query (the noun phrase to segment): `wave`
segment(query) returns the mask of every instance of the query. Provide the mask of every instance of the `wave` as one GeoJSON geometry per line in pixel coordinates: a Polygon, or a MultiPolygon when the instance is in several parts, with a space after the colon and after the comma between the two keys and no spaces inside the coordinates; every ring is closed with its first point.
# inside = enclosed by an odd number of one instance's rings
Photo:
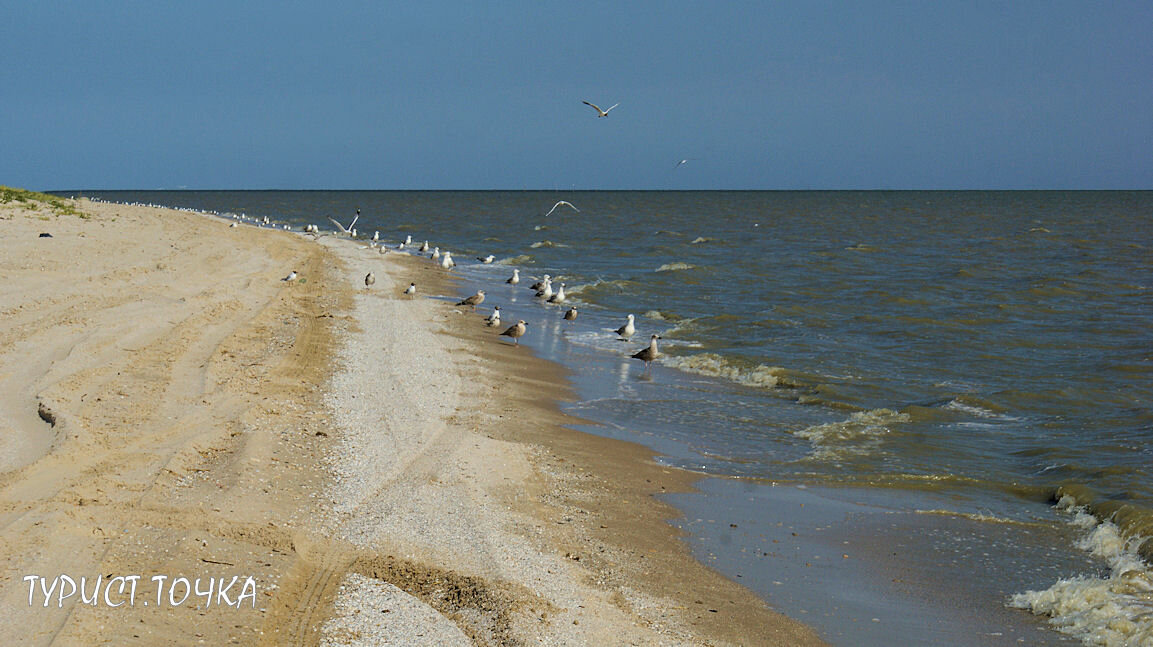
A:
{"type": "Polygon", "coordinates": [[[807,440],[814,446],[809,458],[821,460],[833,460],[854,455],[865,455],[875,453],[884,437],[892,431],[891,427],[897,424],[910,422],[911,418],[908,414],[885,408],[854,412],[845,420],[813,426],[794,432],[797,437],[807,440]]]}
{"type": "Polygon", "coordinates": [[[712,377],[719,377],[747,386],[770,389],[782,386],[791,386],[785,378],[785,369],[763,365],[749,366],[740,366],[731,362],[724,357],[713,353],[701,353],[693,355],[666,357],[664,364],[686,372],[712,377]]]}
{"type": "Polygon", "coordinates": [[[592,282],[574,285],[570,287],[566,287],[566,294],[570,296],[580,295],[584,298],[599,294],[631,294],[637,291],[638,283],[626,279],[606,280],[599,278],[592,282]]]}
{"type": "Polygon", "coordinates": [[[1073,514],[1071,524],[1090,531],[1077,543],[1078,547],[1105,561],[1110,572],[1103,576],[1083,576],[1059,580],[1047,589],[1016,594],[1010,598],[1009,606],[1026,609],[1037,615],[1048,616],[1050,624],[1060,632],[1076,637],[1086,644],[1127,646],[1153,644],[1153,573],[1142,557],[1142,549],[1153,544],[1152,537],[1127,530],[1123,521],[1120,525],[1113,520],[1102,520],[1092,506],[1081,505],[1078,493],[1070,493],[1060,496],[1057,506],[1073,514]]]}
{"type": "Polygon", "coordinates": [[[693,240],[690,244],[699,244],[712,242],[716,239],[701,236],[693,240]]]}
{"type": "Polygon", "coordinates": [[[661,321],[678,322],[686,318],[674,313],[655,310],[650,310],[643,313],[643,317],[657,321],[661,321]]]}
{"type": "Polygon", "coordinates": [[[535,263],[535,258],[530,255],[519,255],[513,257],[500,259],[494,262],[495,265],[525,265],[535,263]]]}
{"type": "Polygon", "coordinates": [[[554,242],[550,240],[545,240],[541,241],[538,241],[531,244],[530,247],[535,249],[543,247],[548,248],[566,248],[570,246],[568,245],[554,242]]]}
{"type": "Polygon", "coordinates": [[[697,266],[681,262],[676,262],[672,263],[664,264],[655,270],[657,272],[675,271],[697,269],[697,266]]]}

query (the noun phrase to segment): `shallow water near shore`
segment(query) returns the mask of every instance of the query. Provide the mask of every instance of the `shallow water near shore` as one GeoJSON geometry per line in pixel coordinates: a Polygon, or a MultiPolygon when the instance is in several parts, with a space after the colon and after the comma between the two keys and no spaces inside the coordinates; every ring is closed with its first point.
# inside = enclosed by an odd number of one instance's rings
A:
{"type": "MultiPolygon", "coordinates": [[[[587,430],[650,445],[669,463],[715,477],[702,483],[702,493],[674,496],[696,555],[760,593],[775,607],[818,628],[834,644],[881,644],[898,636],[909,644],[1072,644],[1114,630],[1122,641],[1153,632],[1140,595],[1125,593],[1120,581],[1149,579],[1148,566],[1118,556],[1137,555],[1153,517],[1153,353],[1153,253],[1153,194],[1145,192],[574,192],[308,192],[85,192],[86,196],[236,214],[333,231],[327,215],[347,224],[360,208],[359,237],[378,235],[393,249],[407,235],[453,253],[464,290],[486,289],[485,305],[501,305],[505,322],[530,321],[523,344],[569,368],[580,400],[569,408],[597,425],[587,430]],[[1130,614],[1133,627],[1116,629],[1064,619],[1067,638],[1026,609],[1043,609],[1041,592],[1075,598],[1081,589],[1054,586],[1080,577],[1115,593],[1112,615],[1130,614]],[[1077,510],[1096,511],[1097,523],[1124,507],[1114,556],[1092,556],[1077,510]],[[564,308],[542,304],[524,287],[547,272],[563,283],[580,316],[571,324],[560,319],[564,308]],[[663,358],[649,370],[630,357],[654,332],[661,335],[663,358]],[[638,332],[629,343],[610,332],[635,313],[638,332]],[[543,214],[561,198],[581,209],[560,208],[546,219],[543,214]],[[519,288],[503,283],[514,267],[522,272],[519,288]],[[875,549],[905,541],[897,556],[875,549]],[[498,258],[491,266],[473,259],[491,253],[498,258]],[[829,599],[838,611],[815,613],[829,599]]],[[[1067,609],[1092,602],[1066,599],[1067,609]]]]}

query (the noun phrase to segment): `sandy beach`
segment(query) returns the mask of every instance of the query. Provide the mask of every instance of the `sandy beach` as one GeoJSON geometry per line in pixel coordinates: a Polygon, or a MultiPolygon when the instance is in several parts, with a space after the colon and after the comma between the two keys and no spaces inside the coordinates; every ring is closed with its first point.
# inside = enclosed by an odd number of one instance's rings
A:
{"type": "Polygon", "coordinates": [[[645,447],[576,432],[556,404],[570,397],[564,371],[485,327],[482,316],[458,305],[451,275],[425,259],[370,249],[365,243],[258,228],[200,214],[81,200],[53,205],[13,201],[0,205],[0,516],[0,631],[24,644],[498,645],[708,644],[821,645],[810,629],[771,610],[753,593],[694,560],[668,520],[679,513],[654,495],[691,489],[695,476],[661,465],[645,447]],[[419,286],[420,299],[401,295],[411,281],[419,286]]]}

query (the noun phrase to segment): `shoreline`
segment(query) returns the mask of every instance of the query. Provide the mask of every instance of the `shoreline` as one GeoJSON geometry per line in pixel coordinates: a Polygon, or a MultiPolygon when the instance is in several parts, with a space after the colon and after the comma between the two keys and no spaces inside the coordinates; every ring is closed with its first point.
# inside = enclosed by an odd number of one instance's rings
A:
{"type": "MultiPolygon", "coordinates": [[[[84,201],[85,217],[4,211],[27,237],[5,252],[6,265],[15,268],[2,304],[16,315],[2,347],[7,367],[21,366],[33,389],[0,408],[7,415],[47,401],[58,423],[48,453],[0,475],[0,546],[5,552],[1,625],[33,644],[64,640],[201,639],[211,643],[274,644],[353,644],[358,636],[339,624],[360,577],[396,584],[403,594],[380,584],[366,601],[393,600],[417,629],[440,617],[445,634],[485,643],[618,641],[626,637],[688,643],[820,644],[810,629],[772,612],[755,595],[695,560],[668,520],[678,512],[651,497],[657,491],[682,491],[699,477],[656,464],[649,449],[570,430],[554,402],[568,397],[560,368],[501,341],[475,317],[433,300],[402,301],[396,289],[387,302],[434,317],[408,321],[438,344],[459,404],[429,440],[416,435],[389,476],[360,465],[358,475],[378,480],[370,488],[332,489],[332,450],[347,434],[322,387],[335,377],[342,334],[362,326],[352,308],[382,291],[390,279],[378,268],[376,292],[364,293],[358,248],[327,249],[298,234],[264,232],[174,210],[84,201]],[[82,606],[72,597],[59,607],[28,606],[22,573],[209,574],[255,573],[259,603],[248,609],[186,605],[169,608],[82,606]],[[34,230],[53,227],[54,262],[27,260],[34,230]],[[464,548],[460,536],[438,546],[434,535],[454,526],[487,551],[464,548]],[[394,530],[402,504],[415,514],[408,534],[394,530]],[[442,515],[412,506],[417,500],[451,504],[442,515]],[[305,280],[285,285],[278,280],[294,266],[305,280]],[[38,361],[20,363],[15,348],[38,351],[38,361]],[[518,398],[504,394],[509,388],[529,390],[518,398]],[[328,496],[344,493],[346,509],[328,496]]],[[[414,401],[430,397],[428,376],[411,387],[414,401]]],[[[25,416],[17,422],[24,437],[44,432],[25,416]]],[[[372,251],[377,268],[403,264],[372,251]]],[[[401,359],[402,348],[392,348],[375,362],[401,359]]],[[[419,366],[421,357],[410,354],[395,364],[419,366]]],[[[432,279],[439,268],[410,267],[415,271],[432,279]]]]}
{"type": "MultiPolygon", "coordinates": [[[[819,644],[797,623],[771,612],[757,596],[699,563],[667,520],[680,512],[654,498],[657,493],[686,491],[699,476],[657,464],[649,448],[579,432],[565,426],[582,422],[561,412],[556,403],[573,398],[562,367],[498,338],[499,328],[484,327],[482,316],[452,305],[456,297],[412,302],[398,298],[403,285],[415,280],[424,295],[453,296],[456,279],[423,258],[395,254],[384,257],[399,267],[382,274],[378,252],[341,245],[346,265],[365,264],[345,272],[352,289],[371,265],[378,279],[372,290],[358,289],[356,320],[365,328],[347,344],[362,349],[342,359],[363,365],[352,369],[357,385],[370,378],[372,357],[399,357],[389,344],[407,343],[436,350],[419,361],[381,369],[391,382],[390,400],[406,403],[405,386],[396,382],[421,371],[464,377],[463,398],[446,397],[452,424],[429,435],[437,440],[426,443],[414,435],[408,442],[423,445],[416,457],[398,456],[411,466],[399,477],[383,477],[385,491],[348,510],[355,521],[341,528],[358,547],[392,547],[394,553],[407,549],[409,559],[425,554],[449,554],[432,562],[458,562],[482,582],[526,585],[535,603],[508,616],[510,635],[531,642],[594,644],[625,640],[700,643],[819,644]],[[445,515],[424,509],[445,499],[444,490],[469,491],[472,505],[484,511],[477,519],[458,506],[445,515]],[[406,326],[393,312],[420,309],[420,329],[386,332],[386,327],[406,326]],[[418,549],[396,527],[407,528],[409,536],[433,524],[439,514],[439,528],[418,549]],[[459,551],[470,530],[485,528],[478,546],[459,551]],[[422,480],[413,483],[413,464],[425,469],[422,480]],[[375,325],[367,311],[383,311],[375,325]],[[504,534],[499,545],[485,545],[504,534]],[[355,517],[368,510],[368,520],[355,517]]],[[[407,424],[430,425],[421,410],[407,424]]],[[[350,449],[357,456],[373,444],[370,440],[350,449]]],[[[349,401],[330,403],[330,409],[353,404],[349,401]]],[[[364,436],[376,439],[376,429],[367,429],[364,436]]],[[[513,596],[510,607],[527,604],[513,596]]],[[[370,573],[379,576],[383,570],[379,564],[370,573]]],[[[477,640],[478,628],[466,633],[477,640]]],[[[424,597],[433,607],[443,603],[424,597]]]]}

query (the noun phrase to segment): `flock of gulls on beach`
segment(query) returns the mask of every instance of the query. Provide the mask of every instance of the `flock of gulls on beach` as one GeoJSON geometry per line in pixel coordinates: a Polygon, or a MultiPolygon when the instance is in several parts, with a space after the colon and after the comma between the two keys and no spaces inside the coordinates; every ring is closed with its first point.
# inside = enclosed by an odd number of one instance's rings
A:
{"type": "MultiPolygon", "coordinates": [[[[554,288],[554,276],[545,273],[540,279],[527,287],[544,304],[557,305],[565,304],[568,298],[565,292],[566,282],[561,282],[554,288]]],[[[415,249],[416,253],[423,255],[446,270],[451,270],[457,265],[449,251],[432,246],[426,241],[414,247],[411,235],[395,247],[399,251],[415,249]]],[[[648,346],[629,356],[644,362],[646,372],[660,355],[657,344],[660,336],[652,333],[648,346]]],[[[527,333],[529,323],[521,319],[503,330],[498,336],[510,338],[514,345],[519,345],[519,339],[527,333]]],[[[482,289],[456,303],[457,306],[464,306],[474,313],[486,300],[488,293],[482,289]]],[[[635,316],[629,313],[623,325],[613,331],[623,341],[630,341],[636,332],[635,316]]],[[[486,326],[495,328],[501,326],[501,309],[498,304],[484,320],[486,326]]],[[[351,224],[347,228],[330,218],[341,234],[355,236],[355,224],[359,217],[359,209],[351,224]]],[[[516,288],[521,283],[520,268],[512,268],[512,274],[503,282],[511,288],[516,288]]],[[[549,216],[560,207],[567,207],[579,213],[579,209],[572,203],[562,200],[555,203],[545,216],[549,216]]],[[[571,303],[563,315],[564,320],[570,322],[575,321],[580,311],[571,303]]],[[[382,253],[388,251],[376,234],[369,244],[370,248],[378,247],[382,253]]],[[[491,255],[476,257],[476,261],[482,264],[493,264],[497,257],[491,255]]],[[[417,288],[415,283],[411,283],[402,293],[412,299],[416,294],[417,288]]],[[[375,275],[370,271],[364,278],[366,290],[375,283],[375,275]]]]}
{"type": "MultiPolygon", "coordinates": [[[[398,251],[427,255],[428,259],[447,271],[452,270],[457,264],[450,251],[431,246],[427,240],[418,246],[413,243],[412,235],[407,235],[405,240],[394,247],[398,251]]],[[[565,304],[568,298],[565,291],[567,284],[563,281],[554,287],[554,276],[545,273],[540,279],[527,287],[543,304],[558,305],[565,304]]],[[[652,334],[646,347],[629,356],[644,361],[646,373],[653,361],[660,357],[657,341],[662,338],[658,335],[652,334]]],[[[514,345],[519,345],[519,339],[526,334],[529,324],[521,318],[498,335],[511,339],[514,345]]],[[[472,313],[477,312],[477,307],[486,302],[487,290],[479,290],[475,293],[457,302],[456,306],[467,306],[472,313]]],[[[623,325],[613,331],[623,341],[629,341],[636,334],[635,315],[628,314],[623,325]]],[[[348,227],[330,217],[339,234],[355,238],[358,233],[355,226],[360,216],[359,208],[348,227]]],[[[498,304],[484,320],[488,327],[499,327],[501,323],[501,310],[498,304]]],[[[379,249],[382,254],[391,250],[381,241],[377,231],[369,242],[369,248],[379,249]]],[[[521,283],[520,268],[513,268],[511,276],[504,281],[511,288],[516,288],[521,283]]],[[[579,213],[579,209],[569,201],[560,200],[544,216],[549,216],[561,207],[567,207],[579,213]]],[[[580,312],[571,303],[562,318],[569,322],[575,321],[580,312]]],[[[411,299],[417,295],[417,286],[413,281],[401,294],[411,299]]],[[[370,271],[364,277],[365,290],[371,289],[376,281],[375,274],[370,271]]],[[[497,258],[492,254],[475,258],[477,262],[483,264],[493,264],[497,258]]],[[[314,225],[305,225],[304,232],[320,235],[320,230],[314,225]]],[[[281,280],[294,281],[298,276],[294,271],[281,280]]]]}

